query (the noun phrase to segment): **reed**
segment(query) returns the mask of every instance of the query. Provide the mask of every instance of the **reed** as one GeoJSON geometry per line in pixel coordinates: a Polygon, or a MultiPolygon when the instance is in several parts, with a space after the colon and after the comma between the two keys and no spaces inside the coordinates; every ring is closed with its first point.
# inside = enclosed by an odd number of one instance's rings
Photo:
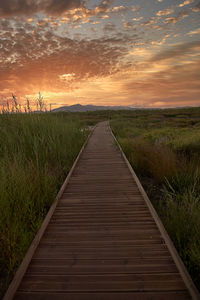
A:
{"type": "Polygon", "coordinates": [[[49,208],[80,150],[88,134],[88,131],[85,126],[81,125],[77,117],[70,114],[63,115],[47,113],[35,114],[21,114],[19,112],[12,114],[5,113],[0,116],[0,213],[0,224],[1,240],[0,245],[1,281],[1,293],[3,293],[25,254],[34,236],[38,230],[49,208]]]}

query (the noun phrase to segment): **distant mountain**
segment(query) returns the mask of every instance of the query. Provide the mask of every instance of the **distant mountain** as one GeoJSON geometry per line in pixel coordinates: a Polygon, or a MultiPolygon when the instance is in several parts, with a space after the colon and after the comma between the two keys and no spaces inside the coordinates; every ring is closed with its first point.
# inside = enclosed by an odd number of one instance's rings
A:
{"type": "Polygon", "coordinates": [[[106,110],[134,110],[135,108],[127,106],[102,106],[88,105],[74,104],[76,105],[67,106],[63,106],[52,110],[52,112],[84,112],[89,111],[106,110]]]}

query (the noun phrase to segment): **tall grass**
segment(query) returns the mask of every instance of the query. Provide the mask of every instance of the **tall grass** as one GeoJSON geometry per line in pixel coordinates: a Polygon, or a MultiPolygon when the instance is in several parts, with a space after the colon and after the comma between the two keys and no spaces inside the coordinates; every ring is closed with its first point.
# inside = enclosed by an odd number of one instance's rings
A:
{"type": "Polygon", "coordinates": [[[174,154],[170,149],[165,146],[161,145],[152,145],[150,144],[142,138],[138,137],[133,139],[127,138],[119,138],[119,142],[120,142],[130,162],[134,167],[135,171],[144,176],[151,176],[159,183],[164,181],[165,177],[169,177],[173,175],[176,168],[176,158],[174,154]]]}
{"type": "Polygon", "coordinates": [[[198,288],[200,289],[200,184],[200,108],[194,109],[181,109],[153,111],[146,111],[134,112],[122,115],[111,122],[112,128],[129,160],[139,177],[162,220],[180,255],[198,288]]]}
{"type": "Polygon", "coordinates": [[[191,274],[199,289],[200,287],[200,238],[199,240],[200,232],[200,165],[198,161],[191,161],[186,164],[182,160],[182,165],[178,169],[173,178],[169,182],[166,178],[166,182],[164,185],[164,194],[165,206],[160,202],[158,207],[160,212],[164,217],[163,219],[169,233],[173,238],[175,245],[187,268],[191,274]]]}
{"type": "Polygon", "coordinates": [[[1,292],[3,293],[7,287],[9,281],[22,259],[30,243],[41,224],[62,183],[88,134],[88,130],[83,130],[84,126],[81,127],[78,118],[74,115],[69,114],[61,115],[55,115],[48,113],[41,114],[4,114],[0,115],[0,214],[0,230],[1,234],[0,241],[1,285],[1,292]]]}

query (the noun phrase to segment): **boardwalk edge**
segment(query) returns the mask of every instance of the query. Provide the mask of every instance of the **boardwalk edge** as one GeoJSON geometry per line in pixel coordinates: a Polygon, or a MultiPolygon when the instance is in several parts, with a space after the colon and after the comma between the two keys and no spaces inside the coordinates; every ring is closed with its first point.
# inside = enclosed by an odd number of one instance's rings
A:
{"type": "Polygon", "coordinates": [[[67,176],[56,197],[49,210],[36,235],[28,249],[17,271],[6,292],[3,298],[3,300],[12,300],[17,290],[26,271],[37,247],[45,231],[48,224],[61,197],[65,189],[74,170],[80,158],[82,153],[86,146],[96,127],[95,125],[94,127],[88,136],[80,151],[73,164],[67,176]]]}
{"type": "Polygon", "coordinates": [[[147,195],[143,187],[138,178],[131,165],[123,151],[114,134],[109,123],[109,128],[114,139],[129,169],[129,170],[133,177],[149,209],[151,214],[157,225],[162,237],[164,240],[175,263],[186,286],[193,300],[200,300],[200,295],[197,289],[192,280],[192,279],[187,270],[176,249],[158,215],[147,195]]]}

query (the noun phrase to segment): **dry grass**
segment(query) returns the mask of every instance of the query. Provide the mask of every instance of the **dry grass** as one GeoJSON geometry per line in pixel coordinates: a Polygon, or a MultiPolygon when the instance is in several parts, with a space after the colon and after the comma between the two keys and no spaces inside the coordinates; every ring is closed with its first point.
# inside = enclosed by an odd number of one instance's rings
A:
{"type": "Polygon", "coordinates": [[[176,169],[176,156],[173,151],[169,148],[161,144],[154,145],[154,146],[150,144],[142,138],[138,137],[134,139],[119,139],[120,143],[122,144],[130,162],[134,165],[135,170],[142,174],[147,176],[151,176],[159,183],[163,182],[166,177],[168,178],[172,177],[176,169]]]}

